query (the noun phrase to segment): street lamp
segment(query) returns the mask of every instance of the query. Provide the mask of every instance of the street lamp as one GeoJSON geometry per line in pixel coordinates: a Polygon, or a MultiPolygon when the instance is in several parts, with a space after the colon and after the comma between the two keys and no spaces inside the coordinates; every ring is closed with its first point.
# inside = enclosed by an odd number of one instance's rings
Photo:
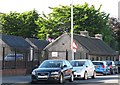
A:
{"type": "Polygon", "coordinates": [[[72,0],[71,5],[71,46],[72,56],[72,60],[74,60],[74,56],[73,45],[73,0],[72,0]]]}

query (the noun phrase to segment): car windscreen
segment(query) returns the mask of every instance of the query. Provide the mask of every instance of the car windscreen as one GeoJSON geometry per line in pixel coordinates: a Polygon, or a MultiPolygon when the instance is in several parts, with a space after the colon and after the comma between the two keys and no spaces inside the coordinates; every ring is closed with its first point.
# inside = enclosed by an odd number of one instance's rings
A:
{"type": "Polygon", "coordinates": [[[62,61],[46,61],[42,63],[39,67],[40,68],[58,68],[62,67],[63,63],[62,61]]]}
{"type": "Polygon", "coordinates": [[[108,67],[110,65],[112,65],[112,62],[107,62],[108,67]]]}
{"type": "Polygon", "coordinates": [[[7,57],[15,57],[15,55],[7,55],[7,57]]]}
{"type": "Polygon", "coordinates": [[[70,62],[73,67],[77,67],[82,66],[85,64],[85,61],[72,61],[70,62]]]}
{"type": "Polygon", "coordinates": [[[93,62],[94,65],[103,65],[103,62],[93,62]]]}
{"type": "Polygon", "coordinates": [[[23,54],[15,54],[17,55],[13,54],[9,54],[5,57],[16,57],[14,56],[19,57],[23,57],[23,54]]]}

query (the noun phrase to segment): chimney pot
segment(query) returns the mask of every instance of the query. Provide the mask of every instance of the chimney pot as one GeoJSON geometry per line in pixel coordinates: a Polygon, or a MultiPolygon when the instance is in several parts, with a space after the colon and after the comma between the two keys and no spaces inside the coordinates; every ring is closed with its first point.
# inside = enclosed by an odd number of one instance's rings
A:
{"type": "Polygon", "coordinates": [[[89,35],[88,31],[84,30],[86,31],[80,31],[80,35],[88,37],[89,35]]]}
{"type": "Polygon", "coordinates": [[[97,34],[96,33],[95,38],[102,40],[102,34],[97,34]]]}

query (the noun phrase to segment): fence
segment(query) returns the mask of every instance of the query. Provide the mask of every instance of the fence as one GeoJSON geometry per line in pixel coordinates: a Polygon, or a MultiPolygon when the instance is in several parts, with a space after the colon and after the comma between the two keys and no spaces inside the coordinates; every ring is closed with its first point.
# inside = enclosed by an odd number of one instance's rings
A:
{"type": "Polygon", "coordinates": [[[26,73],[29,74],[27,73],[31,73],[31,71],[35,66],[40,64],[44,59],[45,58],[41,56],[42,54],[40,50],[33,49],[31,52],[31,49],[16,48],[2,47],[1,51],[2,50],[1,52],[0,50],[0,58],[1,56],[0,60],[2,63],[2,68],[1,68],[2,70],[7,69],[26,69],[26,73]]]}

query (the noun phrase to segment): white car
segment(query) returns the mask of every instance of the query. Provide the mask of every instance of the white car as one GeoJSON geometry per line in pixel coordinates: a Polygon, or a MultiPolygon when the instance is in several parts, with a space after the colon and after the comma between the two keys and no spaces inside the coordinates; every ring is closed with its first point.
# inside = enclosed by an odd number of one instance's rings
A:
{"type": "Polygon", "coordinates": [[[74,74],[74,78],[84,78],[86,81],[88,78],[89,77],[95,78],[96,77],[96,73],[95,68],[91,60],[85,59],[81,59],[79,60],[71,60],[70,62],[73,67],[74,72],[75,70],[74,74]]]}

